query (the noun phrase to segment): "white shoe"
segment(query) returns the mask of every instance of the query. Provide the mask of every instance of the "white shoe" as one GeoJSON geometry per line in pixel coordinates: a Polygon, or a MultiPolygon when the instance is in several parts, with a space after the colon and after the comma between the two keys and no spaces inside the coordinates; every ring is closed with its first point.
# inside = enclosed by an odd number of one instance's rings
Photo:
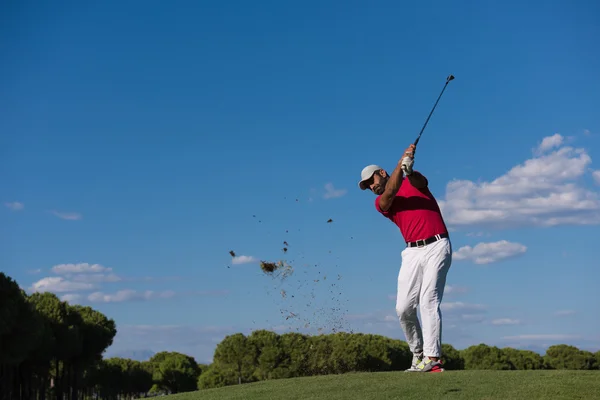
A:
{"type": "Polygon", "coordinates": [[[422,370],[417,367],[419,363],[421,363],[423,359],[423,353],[418,353],[413,355],[412,363],[410,367],[411,368],[406,369],[405,372],[419,372],[422,370]]]}
{"type": "Polygon", "coordinates": [[[436,361],[432,360],[428,357],[424,357],[421,362],[417,365],[417,371],[422,372],[443,372],[444,370],[442,363],[440,361],[436,361]]]}

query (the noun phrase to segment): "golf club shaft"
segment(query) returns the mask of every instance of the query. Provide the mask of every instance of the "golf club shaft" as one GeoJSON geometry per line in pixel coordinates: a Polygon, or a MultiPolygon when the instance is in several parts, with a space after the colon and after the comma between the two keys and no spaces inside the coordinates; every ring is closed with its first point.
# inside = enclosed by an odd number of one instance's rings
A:
{"type": "Polygon", "coordinates": [[[432,109],[427,118],[418,136],[414,143],[415,147],[416,147],[424,130],[440,99],[445,90],[446,87],[450,81],[454,79],[454,75],[449,75],[447,78],[446,82],[432,109]]]}

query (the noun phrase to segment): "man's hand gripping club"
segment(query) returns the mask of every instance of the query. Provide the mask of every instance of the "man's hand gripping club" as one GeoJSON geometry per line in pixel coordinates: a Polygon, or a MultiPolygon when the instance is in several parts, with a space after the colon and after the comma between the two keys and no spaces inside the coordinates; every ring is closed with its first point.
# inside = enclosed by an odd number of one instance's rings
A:
{"type": "Polygon", "coordinates": [[[414,164],[414,153],[416,149],[415,145],[411,144],[405,151],[405,152],[401,161],[401,167],[404,173],[408,176],[409,176],[413,173],[413,169],[412,168],[414,164]]]}

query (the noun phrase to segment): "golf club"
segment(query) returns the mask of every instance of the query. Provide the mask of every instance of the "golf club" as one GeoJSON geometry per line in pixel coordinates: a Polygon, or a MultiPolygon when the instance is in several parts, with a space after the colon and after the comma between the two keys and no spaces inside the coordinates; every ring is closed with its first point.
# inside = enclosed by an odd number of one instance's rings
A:
{"type": "Polygon", "coordinates": [[[425,128],[438,103],[446,87],[450,81],[454,79],[454,75],[449,75],[446,80],[446,82],[432,109],[423,126],[417,138],[414,143],[415,147],[416,147],[425,128]]]}

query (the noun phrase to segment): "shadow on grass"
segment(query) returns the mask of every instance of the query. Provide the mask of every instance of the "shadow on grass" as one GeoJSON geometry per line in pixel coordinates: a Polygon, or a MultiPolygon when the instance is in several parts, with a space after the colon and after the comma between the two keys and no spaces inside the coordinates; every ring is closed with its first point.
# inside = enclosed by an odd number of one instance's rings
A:
{"type": "Polygon", "coordinates": [[[462,390],[457,388],[451,388],[453,389],[449,389],[444,392],[444,394],[454,393],[459,392],[462,390]]]}

